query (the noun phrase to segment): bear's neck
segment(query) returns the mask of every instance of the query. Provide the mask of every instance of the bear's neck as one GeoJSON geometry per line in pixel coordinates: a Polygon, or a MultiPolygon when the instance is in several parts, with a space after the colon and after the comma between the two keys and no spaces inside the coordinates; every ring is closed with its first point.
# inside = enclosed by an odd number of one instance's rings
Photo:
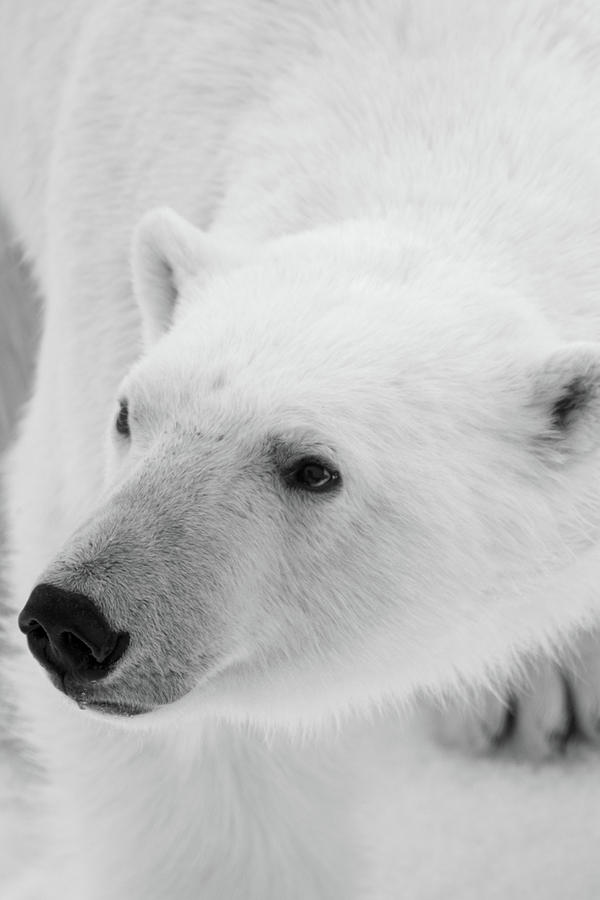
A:
{"type": "Polygon", "coordinates": [[[154,900],[176,897],[180,900],[306,900],[307,896],[346,900],[350,895],[356,854],[348,828],[351,791],[340,791],[340,770],[344,768],[344,756],[317,746],[298,746],[281,738],[272,744],[235,726],[207,725],[192,739],[182,732],[167,738],[146,735],[141,742],[135,734],[115,742],[112,732],[87,730],[77,751],[79,759],[97,760],[101,751],[106,762],[105,775],[98,778],[97,766],[73,766],[63,756],[61,778],[78,779],[70,793],[75,807],[68,811],[68,820],[74,823],[74,834],[65,840],[75,848],[85,883],[102,885],[99,896],[128,897],[135,886],[135,895],[154,900]],[[85,823],[85,833],[80,831],[76,822],[85,823]],[[110,838],[118,832],[119,842],[110,838]],[[94,855],[102,847],[102,857],[94,855]]]}

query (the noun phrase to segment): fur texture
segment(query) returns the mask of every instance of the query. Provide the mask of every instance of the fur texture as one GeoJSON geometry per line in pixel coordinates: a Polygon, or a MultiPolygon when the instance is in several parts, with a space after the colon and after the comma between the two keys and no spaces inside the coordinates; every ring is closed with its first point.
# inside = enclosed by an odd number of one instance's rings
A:
{"type": "MultiPolygon", "coordinates": [[[[10,217],[29,255],[47,307],[35,391],[9,464],[10,582],[15,614],[37,580],[87,594],[114,626],[131,634],[130,649],[108,679],[58,693],[21,647],[9,669],[25,727],[48,774],[39,821],[31,827],[39,862],[20,889],[25,897],[144,898],[345,898],[367,896],[377,883],[372,848],[355,816],[357,791],[364,786],[364,725],[330,728],[424,689],[435,692],[473,680],[491,684],[528,648],[545,647],[597,616],[597,546],[600,527],[600,323],[597,310],[598,50],[600,10],[590,2],[421,3],[287,3],[105,2],[86,13],[80,4],[5,2],[0,27],[4,41],[0,115],[9,125],[0,152],[0,188],[10,217]],[[334,491],[309,494],[293,481],[306,459],[339,476],[334,491]],[[115,433],[118,400],[127,404],[130,436],[115,433]],[[139,714],[108,717],[105,704],[139,714]]],[[[397,874],[387,872],[376,897],[395,889],[397,874]]]]}

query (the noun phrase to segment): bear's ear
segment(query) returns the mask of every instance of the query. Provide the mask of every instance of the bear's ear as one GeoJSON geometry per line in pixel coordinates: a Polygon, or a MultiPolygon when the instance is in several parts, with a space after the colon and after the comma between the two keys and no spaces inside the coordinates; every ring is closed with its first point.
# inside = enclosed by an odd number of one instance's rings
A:
{"type": "Polygon", "coordinates": [[[157,208],[147,213],[135,229],[132,248],[132,270],[134,291],[141,312],[144,340],[147,345],[153,343],[170,327],[182,284],[189,278],[206,275],[238,266],[244,261],[241,252],[235,253],[223,245],[213,236],[200,230],[169,208],[157,208]]]}
{"type": "Polygon", "coordinates": [[[575,457],[600,447],[600,344],[583,342],[568,344],[553,352],[536,373],[534,391],[534,405],[542,414],[543,427],[537,438],[537,447],[548,461],[564,463],[575,457]]]}

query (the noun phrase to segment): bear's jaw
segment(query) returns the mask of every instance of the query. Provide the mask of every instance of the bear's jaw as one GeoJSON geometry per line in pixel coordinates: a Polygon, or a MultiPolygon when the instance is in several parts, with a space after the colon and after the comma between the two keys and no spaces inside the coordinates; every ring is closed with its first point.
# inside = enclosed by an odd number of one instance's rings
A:
{"type": "Polygon", "coordinates": [[[76,701],[80,709],[90,711],[95,713],[99,713],[103,716],[114,716],[131,718],[152,711],[148,708],[111,701],[92,700],[92,701],[82,699],[76,701]]]}

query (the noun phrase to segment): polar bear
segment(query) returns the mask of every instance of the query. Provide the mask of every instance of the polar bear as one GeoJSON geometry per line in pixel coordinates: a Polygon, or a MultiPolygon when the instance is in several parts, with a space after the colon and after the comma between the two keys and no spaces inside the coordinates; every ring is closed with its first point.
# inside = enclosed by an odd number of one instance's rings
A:
{"type": "Polygon", "coordinates": [[[532,646],[551,651],[568,631],[596,622],[600,486],[600,348],[597,317],[598,41],[600,12],[591,0],[559,9],[547,0],[498,4],[284,2],[280,4],[103,1],[91,11],[74,2],[11,0],[2,9],[3,118],[9,136],[0,149],[0,191],[36,273],[47,306],[35,390],[9,464],[10,586],[21,632],[6,666],[26,735],[47,775],[26,855],[35,861],[13,896],[129,900],[171,898],[359,898],[368,891],[370,854],[357,823],[357,788],[371,711],[425,692],[473,682],[494,685],[532,646]]]}

